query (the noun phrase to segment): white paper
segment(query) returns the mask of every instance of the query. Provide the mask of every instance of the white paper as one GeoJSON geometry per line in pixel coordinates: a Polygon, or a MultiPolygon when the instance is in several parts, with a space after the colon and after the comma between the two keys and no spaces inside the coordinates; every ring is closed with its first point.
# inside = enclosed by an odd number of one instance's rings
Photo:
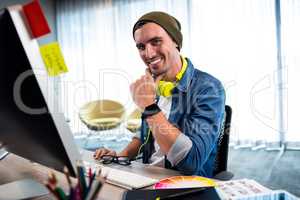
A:
{"type": "Polygon", "coordinates": [[[241,180],[236,180],[221,182],[217,182],[217,189],[219,194],[222,198],[223,199],[229,200],[239,199],[259,194],[262,194],[267,193],[272,191],[258,183],[254,180],[246,179],[239,179],[241,180]]]}

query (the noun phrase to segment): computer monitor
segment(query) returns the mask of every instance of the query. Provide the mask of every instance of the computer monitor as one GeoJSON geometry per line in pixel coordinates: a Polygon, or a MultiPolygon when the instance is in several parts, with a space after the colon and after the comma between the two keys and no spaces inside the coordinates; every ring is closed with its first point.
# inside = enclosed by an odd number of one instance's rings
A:
{"type": "Polygon", "coordinates": [[[21,6],[13,6],[6,9],[0,9],[0,146],[2,146],[8,151],[30,160],[58,170],[62,171],[64,166],[67,166],[71,175],[76,176],[76,163],[80,158],[80,154],[75,143],[70,129],[65,120],[63,113],[51,110],[48,98],[53,99],[54,91],[47,89],[50,78],[48,75],[40,54],[39,47],[37,41],[31,37],[29,29],[21,6]]]}

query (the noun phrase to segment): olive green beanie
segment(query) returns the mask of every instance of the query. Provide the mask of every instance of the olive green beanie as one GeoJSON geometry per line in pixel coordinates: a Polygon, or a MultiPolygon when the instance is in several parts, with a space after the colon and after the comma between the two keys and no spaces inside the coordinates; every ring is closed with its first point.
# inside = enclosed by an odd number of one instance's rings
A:
{"type": "Polygon", "coordinates": [[[161,26],[169,35],[175,42],[178,46],[179,51],[180,50],[182,46],[182,42],[183,38],[181,31],[181,26],[179,21],[174,17],[166,13],[158,11],[153,11],[155,12],[151,12],[147,13],[138,19],[133,28],[133,37],[136,30],[139,29],[142,25],[140,24],[144,24],[148,22],[152,22],[157,24],[161,26]]]}

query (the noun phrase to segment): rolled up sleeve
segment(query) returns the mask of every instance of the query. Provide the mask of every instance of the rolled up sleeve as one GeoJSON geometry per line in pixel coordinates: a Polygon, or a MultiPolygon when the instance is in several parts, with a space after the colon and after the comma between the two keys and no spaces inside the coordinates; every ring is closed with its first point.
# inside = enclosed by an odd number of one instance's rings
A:
{"type": "MultiPolygon", "coordinates": [[[[193,107],[192,111],[188,117],[184,120],[184,124],[183,133],[189,138],[191,145],[188,152],[184,152],[185,157],[176,164],[176,168],[185,174],[195,174],[203,176],[211,177],[213,168],[214,154],[217,140],[220,130],[224,114],[225,98],[224,91],[220,85],[216,84],[211,84],[206,87],[207,88],[196,95],[195,101],[190,101],[193,102],[193,107]]],[[[176,143],[175,150],[178,148],[176,143]]],[[[182,144],[181,148],[185,146],[182,144]]],[[[179,161],[174,159],[173,161],[179,161]]]]}
{"type": "Polygon", "coordinates": [[[189,137],[181,133],[176,139],[175,143],[172,145],[168,153],[167,154],[167,158],[170,162],[172,166],[173,166],[177,165],[180,161],[184,159],[192,147],[192,142],[189,137]]]}

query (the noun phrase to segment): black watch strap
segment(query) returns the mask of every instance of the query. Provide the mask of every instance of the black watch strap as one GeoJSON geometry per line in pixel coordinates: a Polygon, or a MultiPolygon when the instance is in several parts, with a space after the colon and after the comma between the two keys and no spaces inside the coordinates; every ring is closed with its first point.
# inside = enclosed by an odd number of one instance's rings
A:
{"type": "Polygon", "coordinates": [[[150,116],[154,115],[160,112],[161,110],[157,104],[158,103],[154,103],[150,105],[145,108],[143,113],[142,114],[142,118],[145,119],[150,116]]]}

